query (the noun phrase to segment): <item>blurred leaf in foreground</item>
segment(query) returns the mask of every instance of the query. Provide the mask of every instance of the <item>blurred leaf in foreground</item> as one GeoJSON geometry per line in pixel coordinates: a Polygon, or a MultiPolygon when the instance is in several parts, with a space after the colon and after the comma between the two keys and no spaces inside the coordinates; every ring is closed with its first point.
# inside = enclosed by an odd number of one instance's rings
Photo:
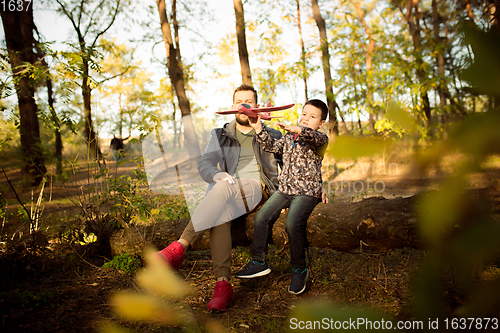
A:
{"type": "Polygon", "coordinates": [[[417,126],[414,116],[410,114],[407,110],[403,109],[396,101],[390,101],[388,107],[387,111],[386,116],[389,120],[393,122],[400,128],[409,134],[415,133],[417,126]]]}
{"type": "Polygon", "coordinates": [[[175,298],[185,296],[191,291],[188,285],[178,277],[172,268],[166,264],[165,260],[154,254],[155,250],[151,248],[144,250],[146,262],[146,268],[138,272],[136,277],[139,285],[147,290],[162,296],[173,297],[175,298]]]}
{"type": "Polygon", "coordinates": [[[466,37],[465,40],[472,48],[474,55],[474,60],[472,64],[462,72],[462,78],[469,82],[477,92],[494,96],[500,96],[500,34],[494,30],[484,32],[470,25],[466,25],[463,29],[466,37]]]}
{"type": "Polygon", "coordinates": [[[122,291],[116,293],[112,296],[111,303],[113,304],[115,311],[125,319],[131,321],[137,321],[152,322],[171,325],[191,323],[193,319],[188,314],[181,310],[165,303],[166,301],[154,296],[143,294],[131,291],[122,291]]]}
{"type": "Polygon", "coordinates": [[[418,210],[420,217],[420,228],[425,240],[429,241],[430,245],[434,246],[438,246],[443,237],[446,233],[450,232],[457,222],[462,212],[462,207],[464,207],[463,180],[457,177],[450,180],[438,191],[434,191],[426,194],[425,195],[418,206],[418,210]]]}
{"type": "Polygon", "coordinates": [[[354,159],[365,156],[369,157],[383,153],[384,149],[389,149],[392,144],[392,141],[385,140],[381,138],[363,138],[347,136],[340,136],[331,144],[327,150],[327,154],[337,158],[352,158],[354,159]]]}

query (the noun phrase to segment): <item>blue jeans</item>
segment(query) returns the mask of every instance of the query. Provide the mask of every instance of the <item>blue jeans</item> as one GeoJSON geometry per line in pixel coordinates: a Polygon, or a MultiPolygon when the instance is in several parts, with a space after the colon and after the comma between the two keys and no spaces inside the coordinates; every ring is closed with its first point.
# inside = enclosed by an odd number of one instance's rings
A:
{"type": "Polygon", "coordinates": [[[267,242],[268,238],[272,233],[272,228],[282,209],[289,208],[285,229],[289,237],[291,258],[291,265],[293,269],[302,269],[306,267],[305,254],[305,249],[307,241],[307,236],[306,232],[307,226],[307,220],[315,207],[321,199],[312,196],[302,195],[286,195],[277,190],[264,204],[257,213],[255,217],[255,228],[251,248],[253,260],[263,262],[267,253],[267,242]]]}

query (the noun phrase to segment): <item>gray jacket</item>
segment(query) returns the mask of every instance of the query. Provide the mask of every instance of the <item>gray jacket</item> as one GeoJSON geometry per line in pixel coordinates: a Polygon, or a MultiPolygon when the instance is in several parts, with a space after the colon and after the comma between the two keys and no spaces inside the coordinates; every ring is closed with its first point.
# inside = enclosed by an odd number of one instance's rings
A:
{"type": "MultiPolygon", "coordinates": [[[[208,191],[214,186],[213,178],[217,172],[224,171],[232,175],[235,173],[238,163],[240,151],[240,145],[236,137],[236,121],[234,120],[230,123],[226,123],[223,128],[217,128],[212,130],[210,139],[198,165],[198,170],[200,175],[209,185],[208,191]]],[[[254,137],[252,145],[259,168],[261,181],[272,194],[278,187],[278,165],[282,166],[282,155],[278,153],[272,153],[264,151],[259,145],[254,137]]],[[[282,137],[281,131],[270,128],[262,124],[273,138],[278,139],[282,137]]]]}

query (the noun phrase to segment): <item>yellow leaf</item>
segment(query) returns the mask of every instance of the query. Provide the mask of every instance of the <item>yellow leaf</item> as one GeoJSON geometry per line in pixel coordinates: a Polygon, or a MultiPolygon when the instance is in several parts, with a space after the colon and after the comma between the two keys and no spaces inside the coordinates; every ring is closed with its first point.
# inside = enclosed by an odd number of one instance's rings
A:
{"type": "Polygon", "coordinates": [[[137,281],[140,286],[150,291],[164,296],[175,297],[179,297],[184,296],[190,292],[190,288],[184,281],[179,278],[171,267],[167,265],[164,259],[154,254],[155,250],[150,248],[145,250],[146,268],[137,273],[137,281]]]}
{"type": "Polygon", "coordinates": [[[111,303],[117,313],[122,316],[127,320],[132,321],[143,321],[154,322],[173,325],[190,322],[194,320],[186,313],[181,310],[164,303],[163,299],[150,295],[142,294],[132,291],[121,291],[112,295],[111,299],[111,303]]]}
{"type": "Polygon", "coordinates": [[[159,307],[158,298],[129,291],[120,291],[111,296],[111,303],[117,312],[128,320],[138,321],[145,320],[143,321],[153,320],[159,307]]]}

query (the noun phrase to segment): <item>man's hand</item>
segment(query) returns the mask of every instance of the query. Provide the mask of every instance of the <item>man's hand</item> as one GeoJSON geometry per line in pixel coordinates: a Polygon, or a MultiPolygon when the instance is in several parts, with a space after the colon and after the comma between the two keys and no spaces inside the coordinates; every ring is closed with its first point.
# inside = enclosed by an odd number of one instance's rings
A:
{"type": "Polygon", "coordinates": [[[214,182],[225,181],[231,184],[235,184],[236,183],[235,178],[226,172],[218,172],[218,173],[214,175],[213,180],[214,182]]]}
{"type": "Polygon", "coordinates": [[[301,132],[302,131],[300,126],[284,125],[286,124],[281,123],[277,123],[278,126],[287,131],[300,134],[301,132]]]}
{"type": "Polygon", "coordinates": [[[262,131],[261,117],[262,116],[258,115],[255,117],[248,117],[249,123],[251,127],[253,127],[257,135],[258,134],[262,131]]]}

